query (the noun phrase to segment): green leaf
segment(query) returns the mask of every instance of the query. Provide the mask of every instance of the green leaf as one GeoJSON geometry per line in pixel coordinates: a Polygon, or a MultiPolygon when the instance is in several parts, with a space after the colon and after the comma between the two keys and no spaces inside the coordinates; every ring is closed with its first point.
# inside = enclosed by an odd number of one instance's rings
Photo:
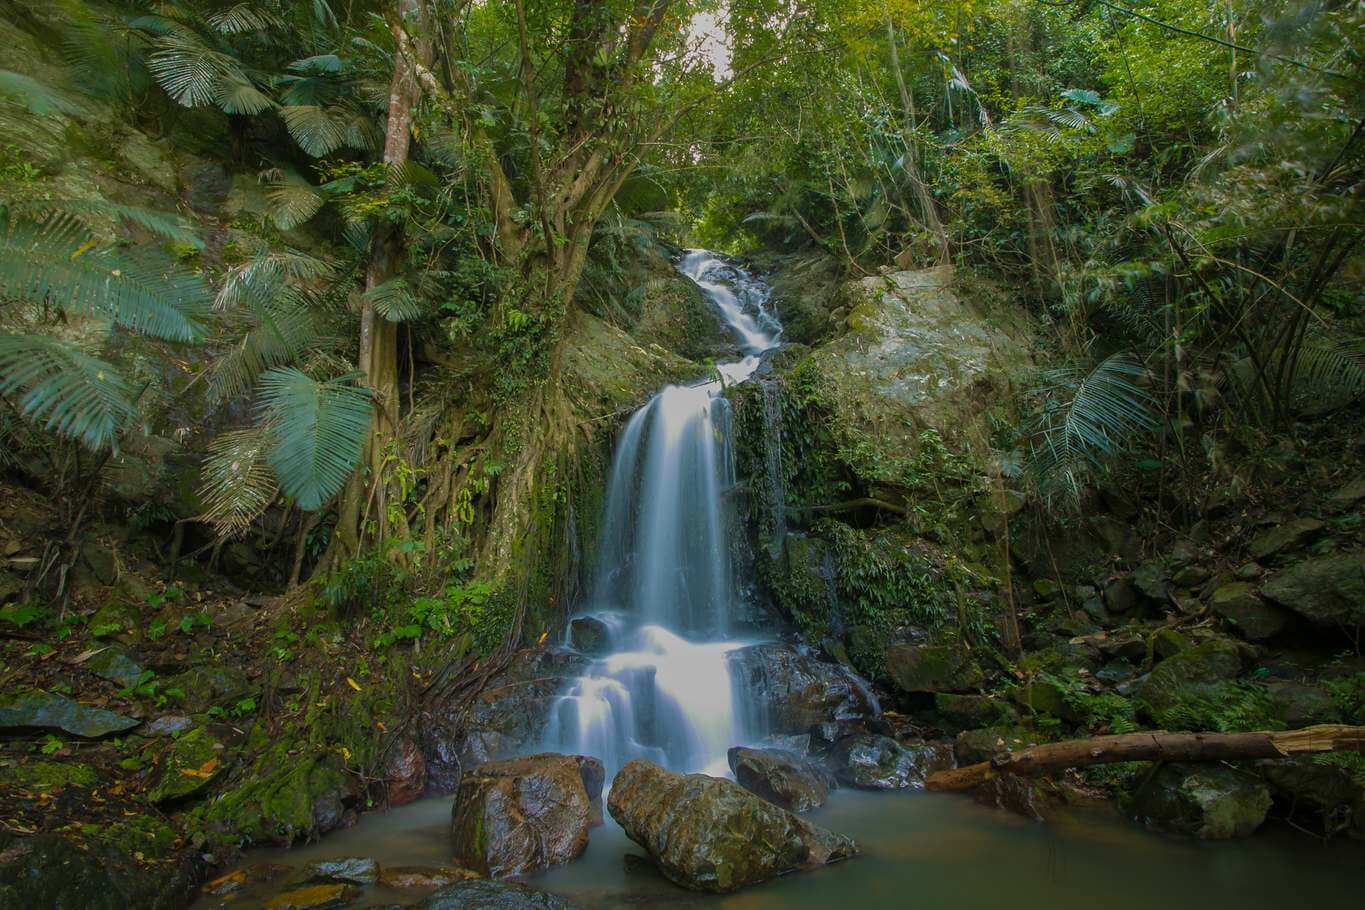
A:
{"type": "Polygon", "coordinates": [[[46,115],[54,113],[75,114],[83,112],[83,108],[67,98],[64,94],[29,76],[7,70],[0,70],[0,96],[25,106],[30,113],[37,115],[46,115]]]}
{"type": "Polygon", "coordinates": [[[423,310],[422,303],[412,292],[407,283],[402,277],[394,277],[364,292],[363,298],[371,302],[378,315],[391,322],[401,322],[421,317],[423,310]]]}
{"type": "Polygon", "coordinates": [[[85,354],[58,340],[41,335],[32,334],[24,336],[0,335],[0,396],[21,392],[18,405],[25,417],[45,425],[47,429],[78,440],[94,451],[115,444],[122,427],[137,417],[127,383],[111,364],[85,354]]]}
{"type": "Polygon", "coordinates": [[[266,458],[267,437],[262,427],[252,427],[223,433],[209,444],[208,456],[201,469],[201,483],[199,494],[206,507],[200,519],[213,524],[221,537],[231,537],[245,532],[256,518],[265,511],[278,493],[278,482],[266,458]]]}
{"type": "Polygon", "coordinates": [[[305,223],[320,210],[324,202],[323,197],[310,186],[302,183],[281,183],[272,188],[269,193],[272,220],[283,230],[290,230],[305,223]]]}
{"type": "Polygon", "coordinates": [[[291,135],[305,152],[314,157],[324,157],[345,145],[347,140],[345,127],[334,119],[330,111],[315,105],[286,105],[279,110],[291,135]]]}
{"type": "Polygon", "coordinates": [[[271,438],[267,458],[277,475],[284,492],[296,500],[300,508],[311,511],[319,508],[343,487],[358,463],[363,443],[369,432],[373,409],[372,399],[368,390],[354,384],[349,376],[321,384],[292,366],[271,369],[262,378],[259,412],[271,438]]]}

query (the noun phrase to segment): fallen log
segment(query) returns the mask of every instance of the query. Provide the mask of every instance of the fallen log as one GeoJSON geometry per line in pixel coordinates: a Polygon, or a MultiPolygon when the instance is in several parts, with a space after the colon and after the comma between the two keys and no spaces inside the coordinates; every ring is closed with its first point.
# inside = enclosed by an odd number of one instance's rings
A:
{"type": "Polygon", "coordinates": [[[1039,745],[1012,752],[1003,752],[986,761],[929,775],[924,785],[931,790],[964,790],[973,788],[999,775],[1035,776],[1070,768],[1129,761],[1210,761],[1283,758],[1298,754],[1343,751],[1365,751],[1365,727],[1344,725],[1318,725],[1296,730],[1231,733],[1149,731],[1136,733],[1104,736],[1039,745]]]}

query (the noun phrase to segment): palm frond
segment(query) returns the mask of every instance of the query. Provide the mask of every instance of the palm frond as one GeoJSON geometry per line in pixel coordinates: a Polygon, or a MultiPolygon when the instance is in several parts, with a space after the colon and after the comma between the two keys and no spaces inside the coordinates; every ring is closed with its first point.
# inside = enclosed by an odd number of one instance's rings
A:
{"type": "Polygon", "coordinates": [[[368,435],[374,404],[368,390],[353,383],[351,376],[320,383],[295,368],[281,367],[270,370],[261,378],[259,411],[263,422],[268,428],[270,443],[267,458],[279,478],[281,488],[305,510],[314,511],[342,489],[359,462],[362,446],[368,435]]]}
{"type": "Polygon", "coordinates": [[[241,3],[227,9],[212,13],[206,19],[222,35],[236,35],[279,27],[281,23],[278,18],[247,3],[241,3]]]}
{"type": "Polygon", "coordinates": [[[126,381],[111,364],[85,354],[58,340],[42,335],[0,335],[0,396],[19,393],[18,408],[28,418],[43,425],[49,430],[78,440],[94,451],[115,445],[121,428],[137,416],[126,381]]]}
{"type": "Polygon", "coordinates": [[[274,107],[275,103],[271,98],[249,81],[241,81],[230,78],[224,78],[218,83],[215,102],[221,110],[230,115],[255,115],[274,107]]]}
{"type": "Polygon", "coordinates": [[[201,483],[198,493],[206,508],[199,518],[213,525],[221,538],[234,537],[248,530],[252,522],[267,509],[278,493],[278,481],[267,459],[268,436],[261,426],[222,433],[209,443],[207,457],[201,468],[201,483]]]}
{"type": "Polygon", "coordinates": [[[401,277],[394,277],[367,290],[362,296],[371,303],[378,314],[386,320],[393,322],[400,322],[418,318],[422,315],[423,309],[421,301],[412,291],[405,279],[401,277]]]}
{"type": "Polygon", "coordinates": [[[317,105],[286,105],[279,110],[292,137],[306,153],[314,157],[324,157],[347,144],[346,127],[337,122],[330,111],[317,105]]]}
{"type": "Polygon", "coordinates": [[[306,296],[291,289],[282,289],[267,300],[253,300],[248,304],[249,326],[232,349],[215,359],[209,371],[209,382],[218,400],[228,400],[246,393],[266,371],[274,367],[297,363],[303,352],[321,341],[313,308],[306,296]]]}
{"type": "Polygon", "coordinates": [[[99,225],[90,223],[88,219],[121,219],[132,223],[175,243],[188,245],[201,250],[205,247],[194,224],[180,215],[147,208],[116,203],[101,198],[81,199],[68,199],[56,198],[19,200],[10,205],[10,213],[28,216],[33,219],[54,215],[72,215],[97,230],[99,225]]]}
{"type": "Polygon", "coordinates": [[[0,70],[0,96],[22,105],[32,114],[41,116],[55,113],[78,114],[84,109],[59,91],[29,76],[7,70],[0,70]]]}
{"type": "Polygon", "coordinates": [[[223,83],[250,83],[238,61],[230,55],[209,47],[187,30],[160,37],[147,65],[152,75],[173,100],[185,107],[217,105],[221,94],[220,87],[223,83]]]}
{"type": "Polygon", "coordinates": [[[1307,416],[1321,415],[1351,403],[1365,394],[1365,337],[1309,337],[1298,352],[1290,388],[1291,405],[1297,413],[1307,416]]]}
{"type": "Polygon", "coordinates": [[[290,230],[307,222],[321,209],[324,199],[314,188],[303,183],[286,182],[278,184],[269,191],[269,200],[271,207],[271,218],[277,226],[284,230],[290,230]]]}
{"type": "Polygon", "coordinates": [[[87,229],[71,216],[56,216],[41,224],[14,218],[0,228],[0,295],[50,302],[60,307],[84,314],[107,312],[116,323],[137,332],[172,341],[193,342],[204,334],[201,320],[207,308],[209,290],[201,278],[151,250],[116,251],[97,248],[87,229]]]}

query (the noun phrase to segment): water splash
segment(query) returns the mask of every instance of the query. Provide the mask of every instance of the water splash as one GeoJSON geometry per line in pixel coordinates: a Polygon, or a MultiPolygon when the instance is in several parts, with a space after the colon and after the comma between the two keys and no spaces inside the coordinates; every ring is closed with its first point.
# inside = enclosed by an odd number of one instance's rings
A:
{"type": "Polygon", "coordinates": [[[629,418],[621,434],[610,471],[599,546],[600,566],[585,613],[608,618],[610,654],[596,661],[553,704],[544,738],[547,749],[595,755],[613,772],[631,758],[645,758],[677,770],[725,774],[728,747],[759,736],[741,710],[725,654],[747,642],[735,641],[736,585],[731,561],[726,491],[735,483],[729,403],[722,394],[726,385],[744,381],[760,367],[762,353],[778,345],[782,327],[766,307],[770,288],[759,278],[707,251],[688,251],[678,269],[698,284],[736,339],[745,357],[716,367],[722,379],[688,386],[669,386],[629,418]]]}

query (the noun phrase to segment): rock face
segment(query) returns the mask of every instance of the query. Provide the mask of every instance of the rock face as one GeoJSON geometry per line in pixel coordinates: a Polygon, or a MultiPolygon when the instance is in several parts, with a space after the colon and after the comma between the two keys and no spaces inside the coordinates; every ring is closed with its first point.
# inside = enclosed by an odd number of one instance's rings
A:
{"type": "Polygon", "coordinates": [[[547,753],[480,765],[468,771],[462,780],[453,806],[451,827],[456,861],[469,868],[495,878],[534,872],[575,859],[587,848],[589,829],[600,816],[600,808],[593,804],[599,799],[604,776],[602,764],[594,758],[547,753]]]}
{"type": "Polygon", "coordinates": [[[893,682],[900,691],[910,694],[923,694],[972,690],[979,687],[984,680],[980,670],[962,652],[960,648],[947,645],[926,645],[900,643],[889,646],[886,651],[886,666],[893,682]]]}
{"type": "Polygon", "coordinates": [[[926,776],[934,771],[953,768],[953,751],[945,745],[923,744],[908,748],[885,735],[864,734],[846,737],[835,744],[826,756],[826,764],[840,783],[863,789],[890,790],[922,787],[926,776]]]}
{"type": "Polygon", "coordinates": [[[808,732],[812,726],[826,721],[864,717],[875,712],[864,685],[849,671],[840,665],[819,660],[809,650],[779,643],[769,643],[742,648],[730,653],[732,677],[740,679],[749,692],[761,693],[767,715],[767,729],[778,734],[798,734],[808,732]]]}
{"type": "Polygon", "coordinates": [[[698,774],[678,775],[643,760],[629,762],[615,778],[608,800],[609,811],[631,839],[645,850],[666,877],[684,888],[725,893],[787,873],[849,858],[857,853],[857,846],[848,838],[816,826],[752,794],[734,782],[698,774]]]}
{"type": "Polygon", "coordinates": [[[416,906],[419,910],[576,910],[575,905],[555,895],[535,890],[516,883],[481,880],[473,880],[446,886],[429,895],[416,906]]]}
{"type": "Polygon", "coordinates": [[[1365,550],[1352,553],[1307,560],[1293,565],[1272,577],[1262,588],[1262,594],[1317,625],[1332,628],[1352,628],[1365,623],[1365,550]]]}
{"type": "Polygon", "coordinates": [[[81,704],[64,696],[40,691],[30,691],[0,696],[0,730],[13,729],[57,729],[72,735],[87,738],[96,738],[131,729],[141,723],[137,719],[125,717],[104,709],[81,704]]]}
{"type": "Polygon", "coordinates": [[[1240,671],[1242,663],[1242,650],[1235,642],[1221,639],[1213,639],[1162,661],[1143,681],[1137,692],[1138,701],[1147,714],[1155,719],[1178,706],[1186,699],[1217,683],[1235,678],[1240,671]]]}
{"type": "Polygon", "coordinates": [[[385,795],[390,806],[400,806],[414,801],[424,793],[426,781],[426,762],[419,746],[410,738],[402,737],[391,749],[386,759],[384,768],[385,786],[385,795]]]}
{"type": "Polygon", "coordinates": [[[797,753],[779,749],[759,749],[736,747],[728,751],[729,765],[738,783],[750,791],[789,811],[804,812],[823,805],[829,794],[829,783],[825,772],[797,753]]]}
{"type": "Polygon", "coordinates": [[[1272,802],[1270,791],[1262,779],[1225,766],[1211,764],[1199,765],[1170,764],[1162,767],[1135,795],[1130,807],[1133,814],[1150,826],[1167,832],[1189,835],[1204,839],[1225,839],[1248,836],[1261,825],[1272,802]]]}

